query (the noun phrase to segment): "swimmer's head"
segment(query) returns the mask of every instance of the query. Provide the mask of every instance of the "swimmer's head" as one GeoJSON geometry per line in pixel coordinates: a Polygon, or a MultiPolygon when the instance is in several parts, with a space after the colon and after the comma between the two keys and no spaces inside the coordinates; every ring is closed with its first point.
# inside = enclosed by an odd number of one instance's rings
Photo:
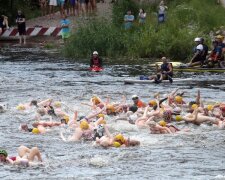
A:
{"type": "Polygon", "coordinates": [[[193,104],[191,107],[192,110],[194,110],[198,108],[198,105],[197,104],[193,104]]]}
{"type": "Polygon", "coordinates": [[[213,109],[213,105],[207,105],[207,109],[208,111],[212,111],[213,109]]]}
{"type": "Polygon", "coordinates": [[[164,127],[168,124],[163,120],[161,120],[160,122],[159,120],[159,125],[163,127],[164,127]]]}
{"type": "Polygon", "coordinates": [[[0,149],[0,162],[5,162],[8,155],[7,151],[3,149],[0,149]]]}
{"type": "Polygon", "coordinates": [[[183,100],[184,99],[180,96],[175,96],[175,102],[179,104],[182,104],[183,100]]]}
{"type": "Polygon", "coordinates": [[[44,116],[46,114],[46,110],[43,108],[39,108],[38,110],[37,108],[37,113],[42,116],[44,116]]]}
{"type": "Polygon", "coordinates": [[[103,118],[106,116],[103,114],[98,114],[97,117],[100,118],[102,117],[103,118]]]}
{"type": "Polygon", "coordinates": [[[62,103],[58,101],[57,101],[55,102],[54,103],[54,107],[59,108],[61,107],[62,103]]]}
{"type": "Polygon", "coordinates": [[[175,117],[176,122],[177,121],[182,121],[182,116],[178,115],[175,117]]]}
{"type": "Polygon", "coordinates": [[[62,117],[64,118],[61,119],[61,123],[64,124],[68,124],[68,123],[70,119],[68,118],[70,117],[66,115],[62,117]]]}
{"type": "Polygon", "coordinates": [[[167,110],[163,112],[163,117],[167,122],[170,121],[171,121],[172,116],[172,112],[169,110],[167,110]]]}
{"type": "Polygon", "coordinates": [[[156,100],[150,100],[149,102],[149,106],[152,107],[156,106],[157,104],[156,100]]]}
{"type": "Polygon", "coordinates": [[[100,103],[100,101],[98,97],[97,96],[93,96],[91,99],[92,102],[96,105],[100,103]]]}
{"type": "Polygon", "coordinates": [[[30,103],[31,106],[35,106],[38,107],[37,102],[37,100],[32,100],[30,103]]]}
{"type": "Polygon", "coordinates": [[[121,146],[121,144],[120,143],[115,141],[114,143],[113,141],[113,146],[117,148],[121,146]]]}
{"type": "Polygon", "coordinates": [[[117,134],[114,138],[115,141],[120,141],[118,142],[124,143],[125,141],[125,139],[123,135],[121,134],[117,134]]]}
{"type": "Polygon", "coordinates": [[[39,134],[40,132],[38,128],[33,128],[32,133],[35,134],[39,134]]]}
{"type": "Polygon", "coordinates": [[[86,130],[89,129],[89,125],[87,121],[85,119],[80,122],[80,127],[82,130],[86,130]]]}
{"type": "Polygon", "coordinates": [[[19,105],[15,108],[18,110],[22,111],[26,109],[24,105],[20,104],[22,105],[19,105]]]}
{"type": "Polygon", "coordinates": [[[106,124],[106,120],[102,119],[99,123],[100,124],[106,124]]]}
{"type": "Polygon", "coordinates": [[[38,122],[35,122],[31,125],[36,128],[37,128],[39,124],[38,122]]]}
{"type": "Polygon", "coordinates": [[[129,106],[129,111],[132,111],[134,114],[138,109],[138,107],[134,105],[130,107],[129,106]]]}
{"type": "Polygon", "coordinates": [[[133,102],[136,103],[138,102],[139,98],[137,95],[133,95],[132,98],[133,102]]]}
{"type": "Polygon", "coordinates": [[[107,114],[110,114],[115,112],[115,110],[114,106],[109,104],[108,106],[107,104],[106,110],[107,114]]]}

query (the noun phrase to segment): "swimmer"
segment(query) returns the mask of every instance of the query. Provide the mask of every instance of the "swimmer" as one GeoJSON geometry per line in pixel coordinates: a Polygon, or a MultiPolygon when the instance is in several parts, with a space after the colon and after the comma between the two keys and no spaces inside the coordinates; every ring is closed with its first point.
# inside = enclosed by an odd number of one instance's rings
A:
{"type": "Polygon", "coordinates": [[[134,105],[135,105],[139,108],[142,108],[146,107],[146,104],[140,100],[140,99],[137,95],[133,95],[132,98],[134,105]]]}
{"type": "Polygon", "coordinates": [[[170,134],[174,133],[169,129],[171,128],[165,127],[164,127],[155,122],[151,120],[149,121],[147,121],[147,126],[148,124],[151,133],[154,134],[170,134]]]}
{"type": "Polygon", "coordinates": [[[117,134],[117,135],[113,137],[105,136],[101,137],[100,139],[96,139],[96,144],[100,145],[101,146],[106,148],[107,147],[127,147],[138,146],[140,145],[140,141],[129,139],[131,138],[126,138],[121,134],[117,134]]]}
{"type": "Polygon", "coordinates": [[[0,162],[15,165],[29,166],[36,165],[38,161],[39,162],[42,162],[42,159],[41,154],[38,148],[36,147],[34,147],[30,149],[25,146],[20,146],[18,149],[18,156],[14,157],[8,157],[8,153],[5,150],[1,149],[0,150],[0,162]]]}

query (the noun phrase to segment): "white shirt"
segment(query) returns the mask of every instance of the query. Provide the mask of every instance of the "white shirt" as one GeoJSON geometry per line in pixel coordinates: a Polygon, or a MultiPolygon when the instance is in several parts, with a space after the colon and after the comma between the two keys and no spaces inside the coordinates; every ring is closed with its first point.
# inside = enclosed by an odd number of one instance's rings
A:
{"type": "Polygon", "coordinates": [[[199,44],[196,48],[196,50],[203,51],[204,48],[202,44],[199,44]]]}

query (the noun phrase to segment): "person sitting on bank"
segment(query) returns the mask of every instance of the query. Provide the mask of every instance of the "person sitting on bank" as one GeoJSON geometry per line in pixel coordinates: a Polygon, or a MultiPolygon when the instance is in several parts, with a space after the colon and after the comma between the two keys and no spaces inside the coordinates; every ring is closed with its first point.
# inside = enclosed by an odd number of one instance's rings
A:
{"type": "Polygon", "coordinates": [[[191,67],[201,65],[204,63],[203,60],[202,54],[204,53],[204,47],[203,47],[201,38],[198,37],[194,39],[195,43],[196,43],[196,47],[194,49],[194,55],[191,59],[191,61],[190,61],[188,66],[191,67]]]}
{"type": "Polygon", "coordinates": [[[132,26],[134,21],[134,14],[133,16],[131,10],[128,10],[126,15],[124,16],[125,30],[131,29],[132,26]]]}
{"type": "Polygon", "coordinates": [[[94,51],[91,58],[90,63],[90,68],[102,68],[102,60],[99,56],[97,51],[94,51]]]}
{"type": "Polygon", "coordinates": [[[161,65],[160,70],[157,64],[156,65],[157,75],[155,76],[156,75],[149,77],[150,81],[152,79],[154,79],[156,83],[159,83],[163,81],[164,80],[169,80],[171,84],[173,82],[173,78],[172,80],[173,74],[173,68],[172,63],[168,62],[168,59],[166,57],[162,57],[162,61],[163,63],[161,65]]]}
{"type": "Polygon", "coordinates": [[[224,58],[222,54],[222,48],[219,44],[217,40],[216,42],[215,40],[211,43],[213,44],[213,48],[208,58],[207,63],[207,67],[211,67],[211,68],[215,66],[215,64],[219,64],[217,65],[220,66],[220,63],[224,58]]]}

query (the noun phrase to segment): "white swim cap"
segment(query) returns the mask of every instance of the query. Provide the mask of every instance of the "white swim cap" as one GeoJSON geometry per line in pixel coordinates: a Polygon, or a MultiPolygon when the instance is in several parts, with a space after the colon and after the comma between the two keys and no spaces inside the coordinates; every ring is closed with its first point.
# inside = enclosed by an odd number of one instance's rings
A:
{"type": "Polygon", "coordinates": [[[95,51],[94,50],[93,55],[98,55],[98,53],[99,52],[95,51]]]}
{"type": "Polygon", "coordinates": [[[200,42],[201,40],[201,38],[197,37],[193,40],[196,42],[200,42]]]}

